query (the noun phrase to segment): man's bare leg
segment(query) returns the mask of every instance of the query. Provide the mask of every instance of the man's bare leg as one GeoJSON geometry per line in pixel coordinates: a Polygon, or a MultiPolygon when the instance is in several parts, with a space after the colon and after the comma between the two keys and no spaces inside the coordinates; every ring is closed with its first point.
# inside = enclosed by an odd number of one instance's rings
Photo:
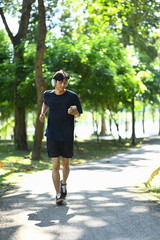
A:
{"type": "Polygon", "coordinates": [[[63,156],[62,160],[63,168],[63,179],[62,183],[65,184],[66,184],[69,174],[70,170],[70,158],[64,158],[63,156]]]}
{"type": "Polygon", "coordinates": [[[59,174],[60,166],[60,162],[58,157],[56,158],[52,158],[53,165],[52,176],[53,183],[56,191],[56,194],[60,193],[60,172],[59,174]]]}

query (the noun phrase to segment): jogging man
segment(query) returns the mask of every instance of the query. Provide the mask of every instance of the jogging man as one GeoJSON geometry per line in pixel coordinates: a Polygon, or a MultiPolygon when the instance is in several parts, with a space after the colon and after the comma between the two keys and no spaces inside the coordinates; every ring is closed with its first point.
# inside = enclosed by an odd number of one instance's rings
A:
{"type": "Polygon", "coordinates": [[[67,180],[69,175],[70,169],[70,164],[69,162],[73,155],[74,128],[74,118],[79,117],[82,112],[82,109],[80,101],[76,93],[66,89],[70,77],[67,73],[62,70],[56,72],[53,76],[52,82],[53,90],[48,90],[44,92],[44,100],[39,118],[41,122],[44,122],[46,112],[49,109],[48,121],[46,130],[45,135],[47,138],[47,148],[48,156],[52,158],[53,166],[52,176],[53,182],[56,192],[56,204],[62,203],[65,198],[67,194],[67,180]],[[60,156],[62,156],[62,165],[63,167],[62,172],[63,177],[60,182],[60,156]]]}

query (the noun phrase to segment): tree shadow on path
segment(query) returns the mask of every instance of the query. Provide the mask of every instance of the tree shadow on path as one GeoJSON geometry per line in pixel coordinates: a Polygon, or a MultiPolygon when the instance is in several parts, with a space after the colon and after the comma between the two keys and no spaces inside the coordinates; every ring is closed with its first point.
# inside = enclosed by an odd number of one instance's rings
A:
{"type": "Polygon", "coordinates": [[[46,206],[46,207],[39,211],[37,211],[34,213],[28,214],[28,220],[31,221],[36,221],[40,222],[35,224],[35,225],[41,227],[45,227],[52,226],[58,223],[60,224],[64,224],[68,222],[68,220],[75,216],[73,215],[75,214],[68,214],[68,212],[69,208],[66,203],[65,203],[61,205],[56,205],[50,204],[46,206]]]}

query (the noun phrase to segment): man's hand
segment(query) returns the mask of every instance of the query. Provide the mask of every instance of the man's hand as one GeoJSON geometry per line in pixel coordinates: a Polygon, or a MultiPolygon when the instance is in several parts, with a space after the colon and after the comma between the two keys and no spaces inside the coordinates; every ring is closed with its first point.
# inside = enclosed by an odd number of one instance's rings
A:
{"type": "Polygon", "coordinates": [[[45,114],[43,113],[41,113],[39,117],[39,120],[43,123],[45,119],[45,114]]]}
{"type": "Polygon", "coordinates": [[[70,114],[76,116],[78,113],[79,115],[77,108],[77,106],[71,106],[68,110],[68,114],[70,114]]]}

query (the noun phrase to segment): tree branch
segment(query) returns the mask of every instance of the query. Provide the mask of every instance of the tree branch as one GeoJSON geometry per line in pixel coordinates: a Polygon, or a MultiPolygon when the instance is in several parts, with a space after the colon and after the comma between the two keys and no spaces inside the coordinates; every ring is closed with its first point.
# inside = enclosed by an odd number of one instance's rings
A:
{"type": "Polygon", "coordinates": [[[4,25],[10,39],[13,45],[14,45],[14,37],[11,31],[10,30],[6,20],[3,12],[3,8],[0,8],[0,14],[4,25]]]}
{"type": "Polygon", "coordinates": [[[45,48],[46,50],[45,41],[47,29],[46,28],[45,12],[44,0],[38,0],[38,4],[39,16],[39,30],[38,43],[38,47],[41,47],[41,49],[43,44],[43,48],[45,48]]]}
{"type": "Polygon", "coordinates": [[[30,15],[32,3],[35,1],[33,0],[23,0],[22,12],[21,17],[20,23],[19,25],[19,29],[17,35],[15,36],[18,41],[19,41],[19,39],[25,38],[27,33],[27,30],[29,22],[30,15]]]}

